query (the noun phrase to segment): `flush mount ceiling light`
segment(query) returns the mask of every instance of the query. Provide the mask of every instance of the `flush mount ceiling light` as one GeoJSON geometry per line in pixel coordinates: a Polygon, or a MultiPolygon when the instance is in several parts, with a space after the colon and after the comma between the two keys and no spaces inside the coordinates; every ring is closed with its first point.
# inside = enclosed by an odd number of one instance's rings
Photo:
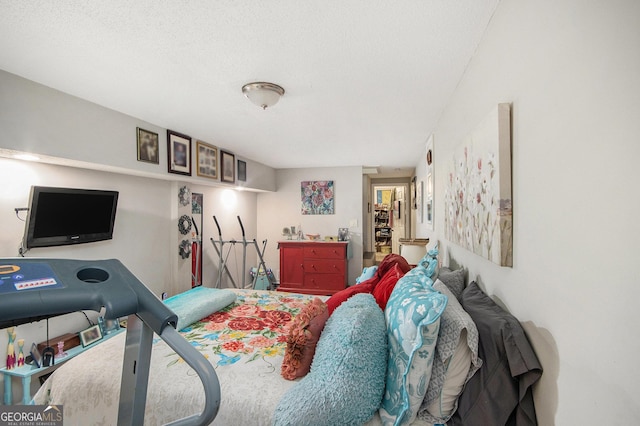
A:
{"type": "Polygon", "coordinates": [[[249,100],[263,109],[265,109],[274,105],[279,101],[280,97],[284,95],[285,91],[281,86],[272,83],[264,82],[255,82],[253,83],[248,83],[242,87],[242,92],[249,100]]]}

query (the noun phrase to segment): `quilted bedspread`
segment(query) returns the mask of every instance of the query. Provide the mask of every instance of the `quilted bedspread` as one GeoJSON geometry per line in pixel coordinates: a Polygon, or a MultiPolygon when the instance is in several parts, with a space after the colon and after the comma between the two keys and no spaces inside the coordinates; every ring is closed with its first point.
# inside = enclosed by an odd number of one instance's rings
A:
{"type": "MultiPolygon", "coordinates": [[[[297,382],[283,379],[280,370],[286,347],[286,337],[291,320],[309,300],[317,296],[288,293],[237,289],[237,300],[230,305],[201,319],[179,332],[206,357],[216,370],[221,388],[221,404],[213,425],[227,426],[271,425],[274,410],[284,393],[297,382]]],[[[49,378],[34,397],[34,404],[63,404],[65,425],[116,425],[117,421],[125,337],[123,333],[100,344],[63,364],[49,378]]],[[[204,407],[203,388],[197,375],[164,341],[154,335],[145,412],[145,425],[158,425],[200,413],[204,407]]],[[[371,426],[382,425],[377,413],[366,425],[371,426]]],[[[414,424],[426,425],[418,419],[414,424]]]]}
{"type": "MultiPolygon", "coordinates": [[[[271,415],[281,396],[294,382],[284,380],[279,372],[286,345],[285,341],[290,321],[313,296],[275,292],[247,290],[235,290],[238,295],[236,302],[182,330],[181,334],[193,344],[214,366],[220,381],[222,400],[214,425],[250,425],[271,424],[271,415]]],[[[34,397],[35,404],[63,404],[65,425],[116,424],[118,407],[125,337],[124,333],[98,345],[64,364],[51,376],[34,397]]],[[[154,425],[161,424],[201,412],[204,405],[202,385],[194,371],[158,337],[154,336],[145,418],[145,424],[154,425]]]]}

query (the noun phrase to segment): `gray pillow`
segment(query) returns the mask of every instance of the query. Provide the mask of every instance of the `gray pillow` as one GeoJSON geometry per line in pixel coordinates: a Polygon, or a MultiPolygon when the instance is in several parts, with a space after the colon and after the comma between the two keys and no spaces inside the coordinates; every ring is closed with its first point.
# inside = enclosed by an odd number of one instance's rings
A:
{"type": "Polygon", "coordinates": [[[432,372],[427,391],[418,413],[419,418],[433,424],[443,424],[447,422],[457,407],[457,399],[462,392],[466,383],[482,365],[482,361],[478,357],[478,331],[474,322],[461,306],[452,293],[441,281],[437,280],[432,287],[448,297],[448,303],[440,319],[440,327],[436,346],[432,372]]]}
{"type": "Polygon", "coordinates": [[[542,376],[542,367],[519,321],[512,315],[503,309],[481,290],[477,283],[473,282],[464,289],[461,304],[475,323],[479,333],[479,344],[478,353],[484,362],[481,370],[468,381],[458,401],[458,409],[447,423],[449,425],[496,425],[500,424],[537,425],[533,392],[533,386],[542,376]]]}
{"type": "Polygon", "coordinates": [[[460,302],[462,293],[465,287],[465,272],[463,268],[458,269],[454,271],[447,267],[442,267],[438,274],[438,278],[455,296],[460,302]]]}

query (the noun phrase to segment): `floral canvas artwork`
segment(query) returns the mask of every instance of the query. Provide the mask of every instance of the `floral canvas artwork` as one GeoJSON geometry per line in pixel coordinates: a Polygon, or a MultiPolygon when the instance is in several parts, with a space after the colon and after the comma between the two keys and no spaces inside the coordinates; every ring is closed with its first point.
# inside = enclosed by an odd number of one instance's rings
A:
{"type": "Polygon", "coordinates": [[[511,141],[510,104],[500,104],[492,112],[461,145],[456,151],[449,170],[444,197],[445,209],[445,238],[469,250],[502,266],[512,266],[513,250],[512,219],[511,166],[511,141]]]}
{"type": "Polygon", "coordinates": [[[334,214],[334,181],[303,181],[301,184],[301,213],[304,215],[323,215],[334,214]]]}

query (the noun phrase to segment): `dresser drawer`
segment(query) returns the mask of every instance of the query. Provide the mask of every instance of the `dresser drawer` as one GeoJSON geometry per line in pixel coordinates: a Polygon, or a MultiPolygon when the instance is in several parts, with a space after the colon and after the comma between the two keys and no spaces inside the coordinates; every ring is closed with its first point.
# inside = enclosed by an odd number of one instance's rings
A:
{"type": "Polygon", "coordinates": [[[334,293],[345,288],[344,275],[336,274],[324,274],[306,273],[304,279],[304,288],[310,290],[317,290],[317,294],[328,293],[334,293]]]}
{"type": "Polygon", "coordinates": [[[345,248],[333,246],[325,247],[315,245],[310,247],[304,247],[304,250],[303,254],[305,259],[309,258],[330,259],[339,259],[344,260],[346,256],[345,248]]]}
{"type": "Polygon", "coordinates": [[[345,261],[335,261],[323,259],[313,260],[304,259],[303,268],[305,274],[314,273],[322,274],[327,273],[331,273],[344,275],[345,269],[345,261]]]}

